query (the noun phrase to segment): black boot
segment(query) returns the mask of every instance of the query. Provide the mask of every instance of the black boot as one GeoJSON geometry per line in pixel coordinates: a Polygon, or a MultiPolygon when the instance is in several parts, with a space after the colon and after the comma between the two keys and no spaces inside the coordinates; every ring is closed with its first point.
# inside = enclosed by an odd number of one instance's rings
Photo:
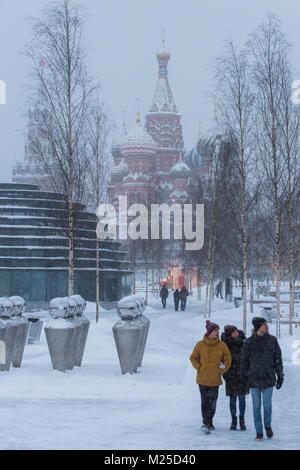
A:
{"type": "Polygon", "coordinates": [[[239,416],[239,420],[240,428],[242,431],[246,430],[245,422],[244,420],[244,416],[239,416]]]}
{"type": "Polygon", "coordinates": [[[267,437],[270,438],[274,437],[273,436],[273,432],[271,427],[265,427],[267,437]]]}
{"type": "Polygon", "coordinates": [[[230,430],[236,430],[237,428],[237,417],[232,417],[232,422],[230,428],[230,430]]]}

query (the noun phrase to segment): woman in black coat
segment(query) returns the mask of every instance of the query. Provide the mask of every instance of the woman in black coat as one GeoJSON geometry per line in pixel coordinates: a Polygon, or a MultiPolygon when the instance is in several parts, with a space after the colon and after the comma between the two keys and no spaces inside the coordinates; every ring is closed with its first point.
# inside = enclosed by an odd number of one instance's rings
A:
{"type": "Polygon", "coordinates": [[[230,428],[232,430],[236,430],[237,426],[237,419],[236,412],[237,398],[239,401],[239,421],[241,430],[246,430],[244,418],[246,404],[245,395],[249,393],[249,387],[241,385],[241,380],[240,363],[243,345],[246,338],[244,332],[240,330],[235,326],[231,325],[226,325],[220,339],[227,344],[231,354],[232,360],[230,369],[223,375],[226,385],[226,395],[230,397],[230,410],[232,418],[232,422],[230,428]]]}
{"type": "Polygon", "coordinates": [[[176,289],[173,295],[174,299],[175,309],[175,311],[179,311],[178,310],[180,299],[180,293],[178,289],[176,289]]]}

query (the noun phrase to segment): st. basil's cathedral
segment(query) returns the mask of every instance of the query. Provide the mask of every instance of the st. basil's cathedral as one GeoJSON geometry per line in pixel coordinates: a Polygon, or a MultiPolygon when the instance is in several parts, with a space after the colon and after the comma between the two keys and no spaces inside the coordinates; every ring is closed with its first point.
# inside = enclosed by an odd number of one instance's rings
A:
{"type": "MultiPolygon", "coordinates": [[[[127,204],[140,203],[148,205],[152,203],[166,203],[170,206],[176,203],[182,205],[191,202],[191,194],[208,175],[215,146],[215,137],[205,139],[199,138],[196,146],[189,151],[185,153],[182,129],[181,116],[177,109],[168,79],[168,63],[171,55],[166,50],[163,40],[162,51],[157,54],[158,68],[158,78],[152,102],[149,111],[145,117],[145,126],[141,122],[140,113],[138,113],[135,128],[124,134],[122,138],[112,146],[112,156],[115,164],[111,172],[108,193],[109,202],[117,207],[119,200],[119,196],[127,196],[127,204]]],[[[55,191],[49,179],[49,168],[46,168],[40,147],[49,158],[45,158],[49,164],[55,165],[49,146],[43,139],[36,127],[36,116],[41,105],[38,100],[33,109],[29,109],[28,130],[24,159],[14,164],[12,182],[18,183],[37,184],[42,190],[55,191]]],[[[167,257],[176,270],[176,263],[177,255],[170,244],[167,257]]],[[[184,281],[183,268],[178,268],[177,280],[181,275],[182,281],[176,283],[176,287],[180,287],[184,281]]]]}
{"type": "MultiPolygon", "coordinates": [[[[114,165],[108,190],[109,202],[118,208],[119,196],[126,196],[128,204],[141,203],[149,207],[151,203],[166,203],[170,205],[191,203],[193,191],[197,191],[200,182],[208,176],[212,155],[214,151],[214,138],[206,139],[199,139],[196,146],[186,154],[185,150],[182,131],[181,116],[177,109],[168,78],[168,63],[171,55],[165,50],[164,40],[162,51],[157,54],[158,66],[158,79],[150,108],[145,117],[145,126],[142,125],[139,111],[137,115],[136,126],[113,145],[112,150],[114,165]]],[[[167,281],[169,287],[180,288],[185,284],[190,288],[195,287],[198,282],[198,269],[189,265],[187,273],[184,265],[182,243],[173,239],[164,248],[160,260],[168,271],[167,281]]],[[[131,252],[130,243],[125,242],[125,246],[131,252]]]]}
{"type": "Polygon", "coordinates": [[[128,203],[151,201],[148,194],[151,183],[155,185],[156,193],[159,187],[161,197],[154,202],[171,204],[184,204],[189,202],[188,185],[196,185],[199,179],[207,174],[209,166],[211,151],[209,142],[200,139],[196,147],[189,152],[185,154],[181,120],[181,116],[177,109],[168,79],[168,64],[171,54],[165,50],[164,40],[162,51],[157,54],[158,66],[158,78],[151,106],[145,117],[145,126],[142,125],[139,112],[137,118],[135,128],[129,131],[120,142],[115,142],[112,148],[112,154],[114,161],[109,188],[109,202],[116,205],[120,195],[128,197],[128,203]],[[202,156],[198,153],[201,146],[202,156]]]}
{"type": "MultiPolygon", "coordinates": [[[[206,139],[199,139],[195,147],[190,152],[185,152],[182,131],[181,116],[178,112],[168,80],[168,63],[171,55],[166,50],[163,40],[162,51],[157,54],[158,66],[158,79],[151,106],[145,117],[145,126],[142,125],[139,113],[138,114],[135,128],[123,135],[119,142],[115,142],[112,147],[113,165],[108,193],[110,203],[116,203],[119,195],[124,195],[128,197],[128,201],[145,202],[152,181],[155,185],[156,191],[160,189],[160,202],[185,204],[188,200],[189,185],[196,186],[199,180],[208,174],[212,154],[214,147],[214,138],[206,139]]],[[[41,104],[39,100],[28,113],[28,129],[24,155],[24,159],[16,162],[13,168],[12,182],[18,183],[37,184],[43,190],[55,190],[49,179],[49,169],[45,165],[45,159],[50,165],[54,163],[49,145],[41,135],[36,124],[41,104]],[[41,158],[41,145],[47,158],[41,158]]]]}

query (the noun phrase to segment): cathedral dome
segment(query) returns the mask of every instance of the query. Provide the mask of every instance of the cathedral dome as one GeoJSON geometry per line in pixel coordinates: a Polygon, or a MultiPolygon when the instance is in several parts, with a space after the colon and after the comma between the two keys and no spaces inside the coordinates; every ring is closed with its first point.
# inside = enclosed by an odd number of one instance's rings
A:
{"type": "Polygon", "coordinates": [[[113,168],[111,173],[111,177],[115,179],[121,179],[128,174],[128,166],[124,158],[122,158],[118,165],[113,168]]]}
{"type": "Polygon", "coordinates": [[[190,174],[190,170],[188,166],[183,161],[180,156],[180,160],[170,169],[169,174],[172,178],[176,179],[183,178],[189,178],[190,174]]]}
{"type": "Polygon", "coordinates": [[[122,156],[120,150],[120,142],[117,140],[115,140],[112,145],[111,149],[111,153],[114,159],[123,157],[122,156]]]}
{"type": "Polygon", "coordinates": [[[203,157],[210,157],[214,154],[215,148],[216,140],[213,136],[209,138],[200,138],[196,146],[198,153],[203,157]]]}
{"type": "Polygon", "coordinates": [[[157,150],[157,145],[149,134],[143,128],[140,122],[137,122],[136,127],[128,133],[120,148],[122,155],[126,157],[129,156],[151,156],[155,154],[157,150]]]}
{"type": "Polygon", "coordinates": [[[186,157],[186,161],[187,165],[191,168],[197,168],[201,166],[202,164],[202,159],[197,149],[197,147],[193,147],[188,153],[186,157]]]}

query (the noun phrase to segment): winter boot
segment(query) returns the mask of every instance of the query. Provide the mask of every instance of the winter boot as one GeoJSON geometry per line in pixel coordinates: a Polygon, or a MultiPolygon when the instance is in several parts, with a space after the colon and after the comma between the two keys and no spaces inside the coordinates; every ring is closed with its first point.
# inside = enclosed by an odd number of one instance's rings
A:
{"type": "Polygon", "coordinates": [[[258,433],[256,436],[255,440],[258,441],[262,441],[263,439],[263,434],[258,433]]]}
{"type": "Polygon", "coordinates": [[[209,426],[210,430],[215,430],[215,428],[213,424],[213,420],[211,417],[209,421],[209,426]]]}
{"type": "Polygon", "coordinates": [[[200,430],[206,434],[211,434],[211,431],[209,425],[203,424],[201,428],[202,429],[200,430]]]}
{"type": "Polygon", "coordinates": [[[236,430],[237,428],[237,417],[232,417],[232,422],[230,428],[230,430],[236,430]]]}
{"type": "Polygon", "coordinates": [[[272,438],[273,436],[273,432],[271,427],[265,427],[267,438],[272,438]]]}
{"type": "Polygon", "coordinates": [[[245,422],[244,420],[244,416],[239,416],[239,420],[240,428],[242,431],[246,430],[245,422]]]}

